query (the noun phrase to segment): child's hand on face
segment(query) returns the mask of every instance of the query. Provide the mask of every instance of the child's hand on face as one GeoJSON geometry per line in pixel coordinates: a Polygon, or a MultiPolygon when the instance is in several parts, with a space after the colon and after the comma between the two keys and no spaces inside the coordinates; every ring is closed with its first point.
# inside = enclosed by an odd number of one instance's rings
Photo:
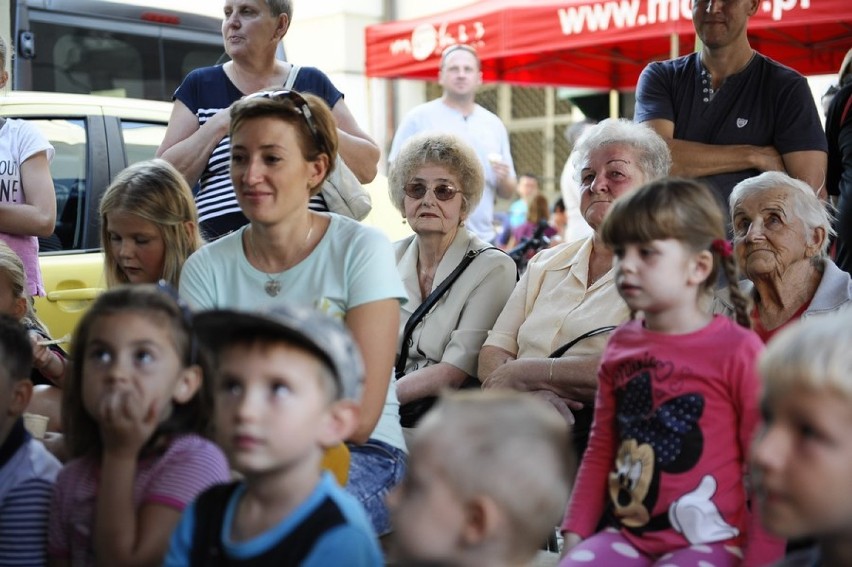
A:
{"type": "Polygon", "coordinates": [[[159,423],[159,414],[156,401],[146,406],[138,392],[134,390],[120,390],[107,393],[101,401],[99,423],[105,452],[110,452],[118,456],[136,458],[141,449],[150,438],[159,423]]]}

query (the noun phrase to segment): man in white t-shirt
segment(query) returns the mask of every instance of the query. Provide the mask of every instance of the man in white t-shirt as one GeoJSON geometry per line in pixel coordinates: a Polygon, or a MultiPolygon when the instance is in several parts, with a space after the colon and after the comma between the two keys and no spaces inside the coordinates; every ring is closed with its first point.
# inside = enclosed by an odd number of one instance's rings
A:
{"type": "Polygon", "coordinates": [[[509,199],[514,195],[517,181],[510,149],[508,133],[500,118],[474,101],[477,88],[483,83],[479,59],[474,49],[466,44],[456,44],[447,48],[442,55],[438,81],[443,88],[443,97],[415,107],[404,117],[395,134],[388,160],[391,167],[403,144],[415,134],[432,131],[456,134],[474,148],[484,168],[486,183],[481,201],[465,222],[468,229],[487,242],[493,242],[496,235],[493,223],[495,197],[509,199]]]}

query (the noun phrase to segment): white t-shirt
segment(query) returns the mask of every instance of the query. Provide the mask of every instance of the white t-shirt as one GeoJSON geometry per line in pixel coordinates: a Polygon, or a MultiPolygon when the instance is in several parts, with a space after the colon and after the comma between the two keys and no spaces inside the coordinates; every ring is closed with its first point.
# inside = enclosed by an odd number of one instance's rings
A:
{"type": "MultiPolygon", "coordinates": [[[[39,152],[46,151],[48,160],[52,160],[55,152],[53,147],[34,125],[24,120],[14,119],[6,119],[0,130],[0,203],[27,204],[26,188],[23,187],[20,174],[20,165],[39,152]]],[[[38,262],[39,243],[36,236],[4,233],[0,231],[0,236],[21,259],[25,268],[28,286],[28,294],[33,295],[41,295],[45,293],[38,262]]]]}
{"type": "MultiPolygon", "coordinates": [[[[371,302],[392,298],[405,301],[407,296],[397,271],[393,249],[387,238],[377,229],[362,225],[352,219],[329,213],[331,219],[327,232],[307,258],[291,268],[273,276],[281,283],[281,291],[277,297],[270,297],[264,290],[270,276],[249,264],[242,246],[244,227],[202,248],[189,257],[183,267],[180,279],[180,294],[196,309],[226,308],[248,310],[258,310],[275,306],[283,301],[301,305],[310,305],[325,313],[342,319],[349,309],[371,302]]],[[[382,415],[371,437],[406,450],[399,422],[395,382],[391,379],[382,415]]]]}

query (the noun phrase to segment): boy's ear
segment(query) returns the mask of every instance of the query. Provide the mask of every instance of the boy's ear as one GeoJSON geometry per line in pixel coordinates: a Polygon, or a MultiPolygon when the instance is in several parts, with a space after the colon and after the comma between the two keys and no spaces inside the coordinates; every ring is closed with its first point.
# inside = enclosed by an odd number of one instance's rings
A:
{"type": "Polygon", "coordinates": [[[325,448],[330,448],[339,444],[350,437],[356,431],[360,418],[360,404],[354,400],[338,400],[330,404],[327,417],[320,431],[320,443],[325,448]]]}
{"type": "Polygon", "coordinates": [[[203,378],[202,368],[198,365],[192,365],[180,371],[181,373],[173,392],[172,398],[176,403],[181,404],[185,403],[192,399],[201,386],[203,378]]]}
{"type": "Polygon", "coordinates": [[[688,282],[695,285],[699,285],[702,283],[709,277],[713,267],[714,261],[714,255],[708,250],[703,250],[696,254],[693,259],[692,269],[690,270],[688,282]]]}
{"type": "Polygon", "coordinates": [[[481,546],[485,542],[495,536],[504,537],[505,535],[500,536],[499,527],[502,522],[502,513],[494,500],[485,495],[478,495],[465,503],[466,515],[465,524],[462,531],[461,538],[462,544],[468,548],[481,546]]]}
{"type": "Polygon", "coordinates": [[[11,386],[12,390],[12,394],[10,402],[6,412],[7,416],[18,417],[24,413],[32,398],[33,384],[30,379],[24,379],[14,380],[11,386]]]}

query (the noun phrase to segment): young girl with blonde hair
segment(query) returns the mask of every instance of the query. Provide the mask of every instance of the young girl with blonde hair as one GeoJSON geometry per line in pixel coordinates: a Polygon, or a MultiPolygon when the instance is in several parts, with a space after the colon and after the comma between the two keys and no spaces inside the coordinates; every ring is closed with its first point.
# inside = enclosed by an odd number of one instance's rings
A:
{"type": "Polygon", "coordinates": [[[27,279],[22,259],[4,242],[0,240],[0,313],[10,316],[20,321],[29,332],[34,356],[32,379],[34,384],[61,384],[65,370],[66,354],[57,344],[45,345],[41,343],[51,340],[47,329],[34,312],[27,290],[27,279]]]}
{"type": "Polygon", "coordinates": [[[563,527],[567,552],[561,566],[590,564],[633,566],[710,564],[720,566],[768,564],[783,555],[783,543],[765,534],[749,505],[743,474],[749,447],[759,420],[756,359],[764,345],[750,329],[746,299],[737,288],[736,269],[721,210],[710,190],[692,181],[663,178],[615,201],[601,227],[602,240],[613,250],[617,289],[634,316],[614,331],[602,357],[592,433],[563,527]],[[724,270],[732,292],[737,298],[737,323],[704,309],[706,296],[714,289],[720,267],[724,270]],[[605,512],[610,527],[595,533],[605,512]]]}
{"type": "Polygon", "coordinates": [[[160,158],[132,164],[118,174],[103,196],[100,204],[101,234],[104,256],[106,280],[109,288],[126,283],[154,283],[163,278],[176,288],[184,261],[204,243],[198,229],[198,217],[191,191],[184,178],[171,164],[160,158]]]}

